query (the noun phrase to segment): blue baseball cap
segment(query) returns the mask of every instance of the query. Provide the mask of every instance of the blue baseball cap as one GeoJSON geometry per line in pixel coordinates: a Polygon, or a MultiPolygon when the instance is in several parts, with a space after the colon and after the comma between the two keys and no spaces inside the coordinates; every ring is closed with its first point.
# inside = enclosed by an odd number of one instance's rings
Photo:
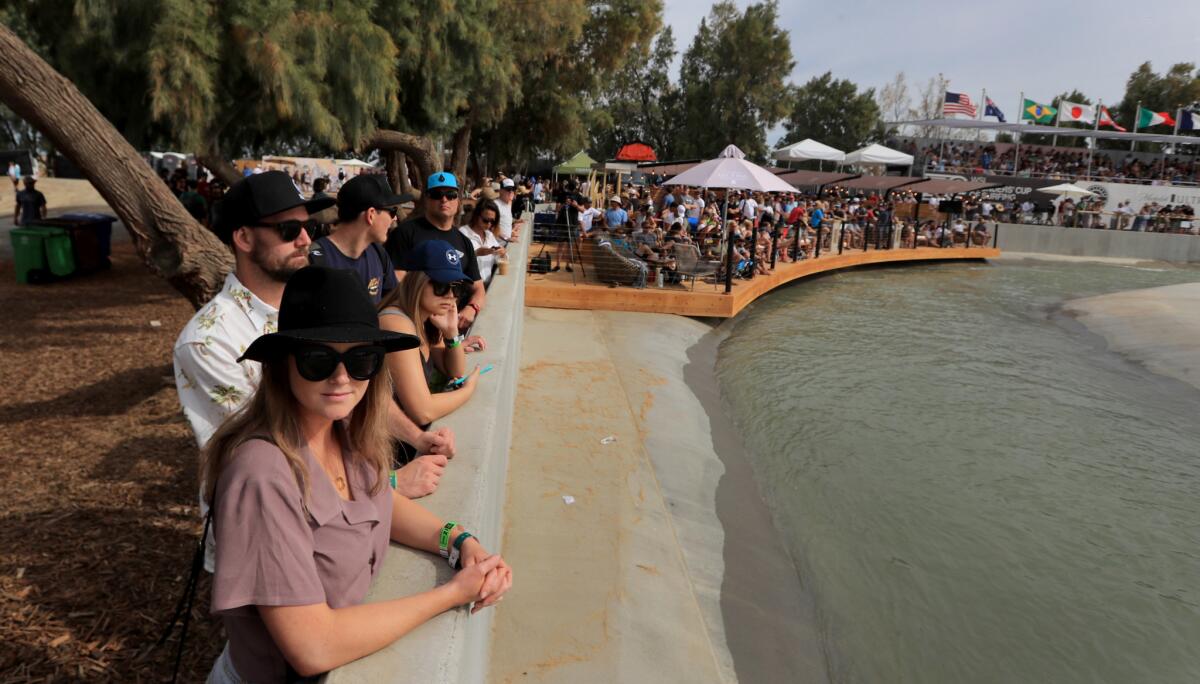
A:
{"type": "Polygon", "coordinates": [[[453,173],[443,171],[432,174],[428,178],[425,187],[426,191],[438,188],[449,188],[458,189],[458,181],[453,173]]]}
{"type": "Polygon", "coordinates": [[[398,270],[424,272],[435,282],[445,284],[472,280],[463,272],[461,264],[463,254],[448,242],[440,240],[430,240],[418,244],[402,255],[395,265],[398,270]]]}

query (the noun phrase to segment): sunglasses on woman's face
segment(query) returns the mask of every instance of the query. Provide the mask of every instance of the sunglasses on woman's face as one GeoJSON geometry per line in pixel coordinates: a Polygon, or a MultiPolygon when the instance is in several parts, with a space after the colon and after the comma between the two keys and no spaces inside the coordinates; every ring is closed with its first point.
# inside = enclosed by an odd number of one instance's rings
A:
{"type": "Polygon", "coordinates": [[[385,352],[384,347],[373,345],[366,345],[354,347],[344,352],[339,352],[325,345],[313,344],[300,347],[293,352],[298,373],[306,380],[314,382],[326,380],[335,372],[339,364],[344,365],[348,375],[357,380],[368,380],[378,373],[382,366],[385,352]]]}
{"type": "Polygon", "coordinates": [[[495,225],[499,219],[494,218],[479,218],[478,221],[483,225],[495,225]]]}
{"type": "Polygon", "coordinates": [[[299,238],[301,230],[306,230],[311,237],[315,230],[320,224],[317,220],[309,219],[304,221],[296,220],[287,220],[274,223],[264,223],[250,224],[250,227],[257,228],[271,228],[276,230],[283,241],[288,242],[292,242],[299,238]]]}
{"type": "Polygon", "coordinates": [[[437,201],[441,201],[442,199],[457,200],[459,195],[457,190],[451,190],[436,189],[428,191],[427,196],[431,199],[437,201]]]}
{"type": "Polygon", "coordinates": [[[445,283],[431,282],[434,295],[438,297],[444,297],[452,292],[456,298],[465,296],[469,291],[469,285],[464,282],[461,281],[453,283],[445,283]]]}

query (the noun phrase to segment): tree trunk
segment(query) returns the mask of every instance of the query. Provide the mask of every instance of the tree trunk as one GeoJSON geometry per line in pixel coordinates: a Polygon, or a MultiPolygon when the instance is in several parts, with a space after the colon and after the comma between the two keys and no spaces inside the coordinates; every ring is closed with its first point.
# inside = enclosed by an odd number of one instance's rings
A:
{"type": "Polygon", "coordinates": [[[397,168],[398,179],[400,184],[401,193],[419,194],[419,190],[416,189],[411,181],[411,175],[409,171],[409,162],[406,155],[402,153],[395,153],[398,155],[397,168]]]}
{"type": "Polygon", "coordinates": [[[413,160],[405,155],[403,164],[405,172],[410,179],[416,179],[412,184],[415,192],[420,193],[426,179],[421,177],[420,172],[413,160]]]}
{"type": "Polygon", "coordinates": [[[443,169],[442,160],[430,138],[392,130],[382,129],[377,129],[374,134],[367,139],[364,144],[365,149],[379,148],[383,153],[392,150],[398,150],[417,166],[419,179],[423,181],[430,175],[443,169]]]}
{"type": "Polygon", "coordinates": [[[206,149],[196,154],[197,161],[228,187],[242,179],[242,175],[238,171],[236,167],[219,152],[218,146],[214,142],[206,149]]]}
{"type": "Polygon", "coordinates": [[[194,220],[133,148],[70,82],[46,63],[5,26],[0,23],[0,101],[47,136],[51,143],[78,167],[124,223],[139,254],[150,269],[166,279],[197,308],[218,292],[233,264],[232,254],[214,235],[194,220]]]}
{"type": "Polygon", "coordinates": [[[452,142],[451,170],[461,183],[465,180],[470,149],[470,142],[473,124],[473,116],[468,114],[466,121],[453,135],[452,142]]]}

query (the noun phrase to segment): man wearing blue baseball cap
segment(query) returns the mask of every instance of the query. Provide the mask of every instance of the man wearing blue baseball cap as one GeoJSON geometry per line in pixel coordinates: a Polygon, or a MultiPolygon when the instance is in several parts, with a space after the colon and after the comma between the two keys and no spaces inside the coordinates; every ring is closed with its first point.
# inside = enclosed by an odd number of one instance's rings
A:
{"type": "Polygon", "coordinates": [[[416,217],[402,223],[388,235],[386,247],[393,264],[397,266],[396,277],[402,280],[404,273],[399,265],[407,262],[406,256],[416,245],[432,240],[442,240],[452,245],[460,254],[462,269],[472,282],[470,295],[459,302],[459,330],[467,330],[481,311],[485,302],[485,290],[474,249],[469,239],[454,226],[459,211],[460,193],[456,177],[451,172],[441,171],[428,176],[416,217]]]}

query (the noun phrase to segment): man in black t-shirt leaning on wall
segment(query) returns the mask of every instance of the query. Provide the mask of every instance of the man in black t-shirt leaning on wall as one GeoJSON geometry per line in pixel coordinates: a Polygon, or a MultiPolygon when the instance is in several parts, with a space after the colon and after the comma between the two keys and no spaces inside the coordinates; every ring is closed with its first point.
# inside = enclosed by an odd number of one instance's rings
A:
{"type": "MultiPolygon", "coordinates": [[[[474,249],[469,239],[453,225],[459,211],[460,193],[456,177],[451,172],[436,172],[428,178],[419,209],[422,216],[401,223],[389,235],[386,244],[387,251],[393,264],[403,262],[402,256],[418,244],[431,240],[442,240],[451,244],[459,252],[463,271],[473,282],[473,289],[467,301],[460,302],[459,321],[460,330],[467,330],[484,307],[485,299],[485,288],[480,274],[474,249]]],[[[396,270],[397,279],[403,278],[404,272],[396,270]]]]}

